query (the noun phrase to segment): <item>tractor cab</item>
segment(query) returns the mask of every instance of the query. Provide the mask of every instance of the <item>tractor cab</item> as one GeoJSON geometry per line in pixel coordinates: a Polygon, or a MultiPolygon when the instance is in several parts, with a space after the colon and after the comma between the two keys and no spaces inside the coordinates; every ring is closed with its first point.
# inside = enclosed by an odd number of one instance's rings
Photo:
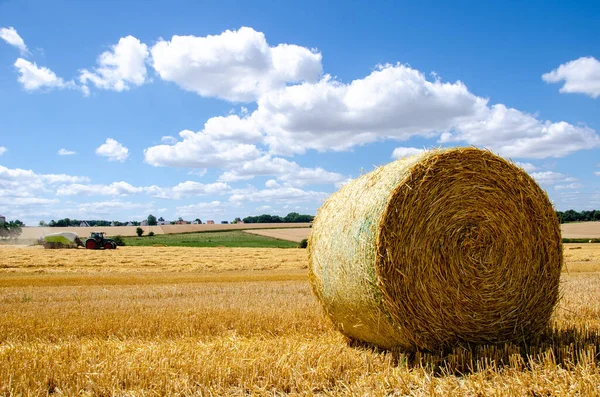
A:
{"type": "Polygon", "coordinates": [[[90,238],[95,240],[98,241],[102,241],[104,238],[104,232],[91,232],[90,234],[90,238]]]}
{"type": "Polygon", "coordinates": [[[116,249],[117,245],[112,239],[108,239],[104,237],[106,233],[102,232],[91,232],[90,237],[86,240],[85,245],[85,249],[116,249]]]}

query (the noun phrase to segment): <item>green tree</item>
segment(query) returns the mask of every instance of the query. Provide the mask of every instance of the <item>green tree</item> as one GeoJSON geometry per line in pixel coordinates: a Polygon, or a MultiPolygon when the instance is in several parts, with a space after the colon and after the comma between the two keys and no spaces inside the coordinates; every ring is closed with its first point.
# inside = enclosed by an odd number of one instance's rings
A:
{"type": "Polygon", "coordinates": [[[151,226],[156,226],[157,224],[157,219],[154,215],[150,214],[147,218],[148,225],[151,226]]]}
{"type": "Polygon", "coordinates": [[[13,221],[10,221],[7,226],[9,238],[13,239],[17,239],[22,233],[22,226],[25,226],[24,225],[21,221],[17,220],[13,221]]]}
{"type": "Polygon", "coordinates": [[[292,213],[288,213],[284,218],[283,221],[287,223],[291,223],[298,222],[297,220],[300,215],[299,213],[295,212],[290,212],[292,213]]]}
{"type": "Polygon", "coordinates": [[[9,233],[8,225],[5,221],[5,223],[0,224],[0,238],[4,239],[8,238],[10,234],[9,233]]]}
{"type": "Polygon", "coordinates": [[[142,236],[144,232],[144,231],[141,227],[137,227],[136,229],[136,233],[138,237],[142,237],[142,236]]]}
{"type": "Polygon", "coordinates": [[[202,224],[202,221],[198,218],[196,218],[195,221],[196,222],[199,224],[202,224]]]}

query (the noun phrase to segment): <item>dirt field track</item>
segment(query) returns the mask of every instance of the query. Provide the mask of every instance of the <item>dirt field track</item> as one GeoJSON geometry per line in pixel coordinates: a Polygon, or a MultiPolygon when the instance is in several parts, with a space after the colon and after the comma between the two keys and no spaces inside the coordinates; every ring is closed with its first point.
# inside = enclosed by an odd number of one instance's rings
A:
{"type": "Polygon", "coordinates": [[[582,222],[580,223],[570,223],[561,225],[562,233],[563,238],[600,238],[600,222],[582,222]]]}
{"type": "Polygon", "coordinates": [[[351,347],[324,316],[307,283],[306,249],[122,247],[114,251],[46,250],[35,247],[0,247],[0,396],[24,395],[39,396],[110,396],[292,395],[445,396],[600,396],[600,244],[566,244],[564,249],[566,264],[562,279],[563,297],[553,319],[553,330],[548,338],[524,347],[509,345],[456,349],[447,353],[407,355],[397,352],[383,352],[364,347],[351,347]]]}
{"type": "Polygon", "coordinates": [[[312,229],[308,228],[297,229],[293,229],[271,229],[249,230],[245,230],[246,233],[248,233],[285,240],[299,242],[303,240],[308,238],[312,229]]]}
{"type": "MultiPolygon", "coordinates": [[[[562,235],[563,238],[600,238],[600,222],[584,222],[582,223],[571,223],[561,225],[562,235]]],[[[288,229],[248,230],[245,232],[292,241],[299,242],[303,239],[307,238],[310,234],[311,229],[304,228],[300,229],[288,229]]]]}

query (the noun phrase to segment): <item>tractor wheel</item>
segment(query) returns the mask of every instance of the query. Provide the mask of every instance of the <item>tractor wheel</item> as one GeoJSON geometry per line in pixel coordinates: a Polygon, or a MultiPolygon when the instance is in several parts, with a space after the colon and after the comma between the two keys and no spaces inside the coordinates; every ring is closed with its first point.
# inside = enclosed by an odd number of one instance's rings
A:
{"type": "Polygon", "coordinates": [[[104,246],[105,249],[110,250],[108,249],[113,249],[113,247],[111,243],[110,242],[106,242],[104,246]]]}
{"type": "Polygon", "coordinates": [[[95,240],[91,239],[88,239],[85,245],[86,249],[97,249],[95,240]]]}

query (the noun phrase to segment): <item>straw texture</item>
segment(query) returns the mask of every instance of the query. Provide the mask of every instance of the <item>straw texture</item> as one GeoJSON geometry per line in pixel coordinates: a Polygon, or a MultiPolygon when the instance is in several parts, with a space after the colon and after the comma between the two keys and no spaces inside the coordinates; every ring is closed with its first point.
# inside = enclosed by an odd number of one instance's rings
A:
{"type": "Polygon", "coordinates": [[[351,338],[385,348],[434,350],[459,343],[496,343],[527,340],[542,333],[547,327],[559,294],[559,279],[563,259],[559,223],[547,195],[528,174],[518,167],[487,151],[474,148],[456,148],[430,151],[390,163],[356,179],[331,196],[316,215],[309,243],[309,274],[312,287],[327,313],[341,332],[351,338]]]}

